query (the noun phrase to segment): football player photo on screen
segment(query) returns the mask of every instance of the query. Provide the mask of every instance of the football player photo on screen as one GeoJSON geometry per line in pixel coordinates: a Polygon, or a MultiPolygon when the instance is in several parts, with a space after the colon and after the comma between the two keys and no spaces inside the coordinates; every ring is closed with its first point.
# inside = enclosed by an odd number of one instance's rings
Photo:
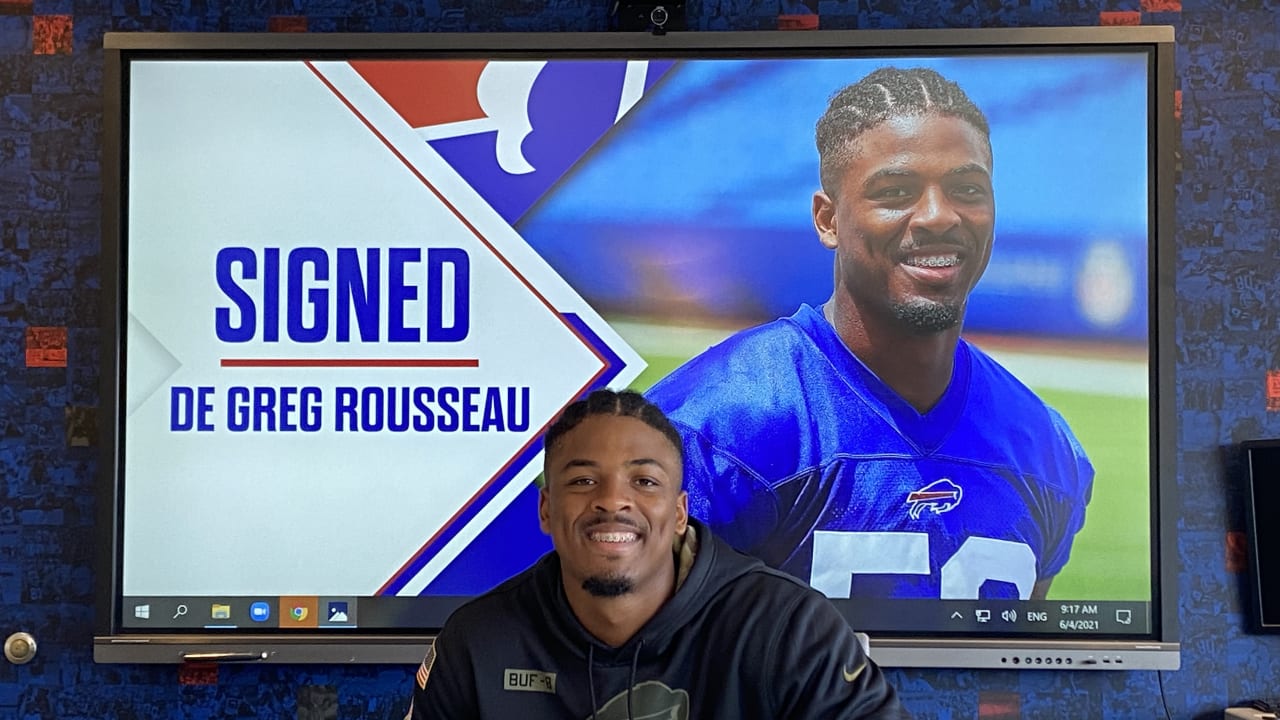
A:
{"type": "Polygon", "coordinates": [[[834,255],[834,286],[825,302],[801,305],[790,315],[734,334],[676,369],[647,392],[671,417],[684,435],[690,510],[735,546],[809,582],[830,597],[1043,599],[1071,555],[1073,541],[1085,522],[1094,482],[1095,468],[1064,417],[993,357],[962,335],[969,298],[999,248],[995,242],[996,204],[991,128],[988,118],[961,86],[931,68],[883,66],[835,93],[815,127],[821,187],[812,196],[811,217],[819,243],[834,255]]]}

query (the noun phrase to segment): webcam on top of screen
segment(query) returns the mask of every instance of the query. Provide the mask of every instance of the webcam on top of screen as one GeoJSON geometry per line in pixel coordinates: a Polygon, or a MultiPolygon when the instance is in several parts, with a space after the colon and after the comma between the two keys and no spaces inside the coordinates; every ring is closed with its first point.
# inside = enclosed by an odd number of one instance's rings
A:
{"type": "Polygon", "coordinates": [[[611,14],[611,28],[618,31],[647,31],[657,35],[662,35],[669,31],[687,30],[685,0],[674,0],[667,2],[641,2],[634,0],[615,0],[611,14]]]}

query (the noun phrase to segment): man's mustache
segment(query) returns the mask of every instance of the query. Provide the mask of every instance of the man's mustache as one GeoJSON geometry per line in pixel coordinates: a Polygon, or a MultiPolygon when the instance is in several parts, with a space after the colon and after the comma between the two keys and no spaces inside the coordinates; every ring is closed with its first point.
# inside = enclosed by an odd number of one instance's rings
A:
{"type": "Polygon", "coordinates": [[[606,514],[599,514],[592,518],[583,525],[583,530],[588,530],[598,525],[609,524],[622,525],[633,528],[638,531],[642,530],[638,523],[626,515],[615,513],[608,513],[606,514]]]}
{"type": "Polygon", "coordinates": [[[912,233],[910,244],[899,248],[901,252],[914,252],[939,247],[958,250],[968,253],[976,252],[976,242],[966,235],[948,235],[938,236],[925,232],[912,233]]]}

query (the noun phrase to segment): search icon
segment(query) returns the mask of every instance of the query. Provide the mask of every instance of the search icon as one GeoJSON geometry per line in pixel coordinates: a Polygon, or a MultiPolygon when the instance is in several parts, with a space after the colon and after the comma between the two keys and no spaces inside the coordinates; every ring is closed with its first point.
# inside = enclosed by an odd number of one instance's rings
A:
{"type": "Polygon", "coordinates": [[[176,609],[173,619],[177,619],[179,617],[184,616],[188,613],[188,608],[186,604],[179,604],[176,609]]]}

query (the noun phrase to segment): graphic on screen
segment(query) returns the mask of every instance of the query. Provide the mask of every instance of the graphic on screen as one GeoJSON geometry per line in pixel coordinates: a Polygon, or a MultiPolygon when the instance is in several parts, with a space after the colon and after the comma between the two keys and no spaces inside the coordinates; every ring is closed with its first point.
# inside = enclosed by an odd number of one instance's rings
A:
{"type": "Polygon", "coordinates": [[[354,624],[358,598],[476,595],[519,571],[550,548],[535,514],[542,431],[563,406],[595,387],[636,387],[667,409],[685,435],[690,508],[733,544],[841,599],[1135,601],[1106,620],[1109,632],[1150,632],[1144,604],[1152,601],[1148,266],[1151,210],[1148,59],[1136,53],[935,58],[461,61],[425,60],[135,62],[129,67],[123,589],[128,598],[229,597],[232,622],[354,624]],[[899,68],[862,94],[884,96],[863,120],[833,111],[821,159],[814,132],[834,93],[884,67],[899,68]]]}

